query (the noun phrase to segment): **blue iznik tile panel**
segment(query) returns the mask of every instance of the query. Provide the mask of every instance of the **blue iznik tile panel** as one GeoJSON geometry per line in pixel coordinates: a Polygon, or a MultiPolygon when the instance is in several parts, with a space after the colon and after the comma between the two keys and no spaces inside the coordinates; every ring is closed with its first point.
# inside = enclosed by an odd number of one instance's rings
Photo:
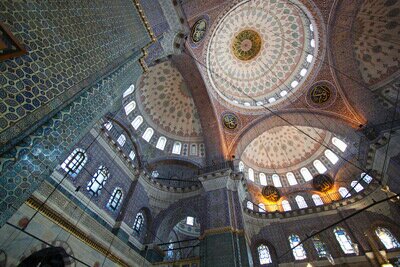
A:
{"type": "Polygon", "coordinates": [[[26,49],[28,54],[13,59],[0,62],[0,154],[10,146],[9,143],[15,144],[15,140],[22,137],[50,118],[68,102],[79,94],[84,87],[99,79],[99,73],[101,73],[118,59],[125,56],[135,50],[139,50],[149,42],[149,38],[132,0],[112,0],[71,1],[57,0],[50,1],[34,0],[24,1],[0,1],[0,19],[26,49]]]}
{"type": "Polygon", "coordinates": [[[50,176],[55,167],[65,159],[73,146],[87,133],[95,122],[112,108],[113,101],[120,101],[122,92],[138,79],[142,72],[142,68],[137,61],[140,55],[138,54],[130,57],[122,66],[118,68],[110,75],[104,78],[88,88],[77,98],[70,104],[41,126],[11,150],[4,154],[0,159],[0,227],[31,194],[43,180],[50,176]]]}

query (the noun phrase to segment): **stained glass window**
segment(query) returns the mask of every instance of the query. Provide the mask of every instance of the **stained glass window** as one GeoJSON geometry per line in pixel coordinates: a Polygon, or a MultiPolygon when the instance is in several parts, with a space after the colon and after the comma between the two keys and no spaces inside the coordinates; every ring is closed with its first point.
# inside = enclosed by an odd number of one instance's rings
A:
{"type": "Polygon", "coordinates": [[[297,183],[297,181],[294,174],[292,172],[288,172],[286,175],[289,185],[296,185],[297,183]]]}
{"type": "Polygon", "coordinates": [[[273,183],[275,187],[282,187],[282,186],[279,175],[275,174],[273,174],[272,177],[273,183]]]}
{"type": "Polygon", "coordinates": [[[133,93],[135,88],[134,85],[131,85],[123,94],[123,98],[124,98],[132,93],[133,93]]]}
{"type": "Polygon", "coordinates": [[[138,116],[133,120],[131,124],[134,129],[137,130],[143,122],[143,117],[139,115],[140,116],[138,116]]]}
{"type": "Polygon", "coordinates": [[[103,166],[100,166],[95,174],[89,183],[88,182],[87,190],[94,195],[98,195],[105,183],[109,176],[109,172],[107,168],[103,166]]]}
{"type": "Polygon", "coordinates": [[[164,150],[167,140],[164,136],[162,136],[158,139],[156,147],[161,150],[164,150]]]}
{"type": "Polygon", "coordinates": [[[249,201],[247,201],[247,208],[253,210],[253,203],[249,201]]]}
{"type": "Polygon", "coordinates": [[[327,169],[323,163],[319,160],[315,160],[313,163],[314,166],[320,174],[322,174],[326,172],[327,170],[327,169]]]}
{"type": "Polygon", "coordinates": [[[325,150],[324,155],[325,153],[325,155],[332,164],[336,164],[339,160],[338,156],[333,152],[330,150],[325,150]]]}
{"type": "Polygon", "coordinates": [[[320,240],[319,236],[315,236],[312,238],[313,244],[316,250],[318,255],[320,258],[325,257],[327,257],[329,253],[328,254],[327,248],[325,244],[325,243],[320,240]]]}
{"type": "Polygon", "coordinates": [[[117,141],[118,143],[121,147],[124,146],[124,145],[126,141],[126,137],[122,134],[118,137],[117,141]]]}
{"type": "Polygon", "coordinates": [[[104,126],[109,132],[111,129],[112,129],[113,125],[110,121],[109,121],[105,123],[104,126]]]}
{"type": "Polygon", "coordinates": [[[154,133],[154,130],[153,129],[149,127],[149,128],[146,129],[146,130],[142,136],[142,137],[145,141],[149,142],[154,133]]]}
{"type": "Polygon", "coordinates": [[[316,206],[319,206],[324,204],[320,196],[316,194],[312,195],[312,198],[316,206]]]}
{"type": "Polygon", "coordinates": [[[282,203],[282,207],[284,211],[290,211],[291,209],[290,203],[286,200],[283,200],[282,203]]]}
{"type": "Polygon", "coordinates": [[[258,205],[259,209],[259,212],[263,212],[262,213],[266,212],[265,205],[263,203],[259,203],[258,205]]]}
{"type": "Polygon", "coordinates": [[[257,250],[258,252],[259,260],[261,265],[266,264],[272,263],[272,261],[270,253],[268,247],[266,245],[262,244],[263,245],[258,246],[257,250]]]}
{"type": "Polygon", "coordinates": [[[173,146],[172,153],[175,154],[179,154],[181,153],[181,149],[182,145],[180,142],[175,142],[173,146]]]}
{"type": "Polygon", "coordinates": [[[340,227],[336,227],[334,230],[334,235],[335,233],[336,238],[340,245],[342,249],[345,254],[350,254],[355,253],[354,246],[353,248],[353,243],[348,235],[344,229],[340,227]]]}
{"type": "Polygon", "coordinates": [[[369,175],[365,173],[362,173],[361,175],[361,179],[362,177],[364,181],[368,184],[374,179],[369,175]]]}
{"type": "Polygon", "coordinates": [[[342,198],[347,198],[351,196],[351,195],[345,187],[341,187],[338,189],[340,196],[341,194],[342,198]]]}
{"type": "Polygon", "coordinates": [[[300,209],[307,208],[308,206],[305,200],[302,196],[296,196],[296,198],[295,199],[297,204],[300,209]]]}
{"type": "Polygon", "coordinates": [[[266,186],[267,184],[267,179],[265,174],[264,173],[260,173],[259,175],[260,183],[262,186],[266,186]]]}
{"type": "Polygon", "coordinates": [[[340,151],[345,152],[346,148],[347,148],[347,144],[338,138],[337,137],[333,137],[332,140],[332,142],[340,151]]]}
{"type": "Polygon", "coordinates": [[[354,190],[357,192],[359,192],[363,190],[364,188],[360,183],[356,181],[352,181],[351,184],[352,189],[354,186],[354,190]]]}
{"type": "Polygon", "coordinates": [[[244,171],[244,164],[241,160],[239,163],[239,171],[242,172],[244,171]]]}
{"type": "Polygon", "coordinates": [[[133,226],[134,231],[137,231],[135,232],[140,233],[141,230],[144,222],[144,217],[142,213],[140,211],[136,216],[133,226]]]}
{"type": "Polygon", "coordinates": [[[132,101],[126,105],[124,109],[125,109],[126,116],[127,115],[128,115],[136,108],[136,104],[135,101],[132,101]]]}
{"type": "Polygon", "coordinates": [[[252,168],[249,168],[248,171],[248,176],[249,180],[254,181],[254,172],[252,168]]]}
{"type": "Polygon", "coordinates": [[[107,207],[111,209],[112,210],[116,210],[121,203],[123,195],[122,190],[119,188],[115,188],[112,195],[111,196],[108,202],[107,207]]]}
{"type": "Polygon", "coordinates": [[[298,235],[295,235],[293,234],[289,236],[289,240],[290,246],[292,249],[292,250],[295,260],[302,260],[307,258],[306,253],[304,249],[303,244],[300,244],[301,241],[298,235]]]}
{"type": "Polygon", "coordinates": [[[61,165],[61,166],[70,176],[75,177],[76,177],[83,167],[87,161],[87,157],[86,154],[84,150],[79,148],[76,148],[61,165]]]}
{"type": "Polygon", "coordinates": [[[300,171],[305,181],[309,181],[313,179],[313,177],[309,170],[305,167],[303,167],[300,171]]]}
{"type": "Polygon", "coordinates": [[[389,249],[400,248],[400,244],[398,241],[388,229],[382,227],[378,227],[375,231],[376,234],[381,241],[384,245],[386,249],[389,249]]]}

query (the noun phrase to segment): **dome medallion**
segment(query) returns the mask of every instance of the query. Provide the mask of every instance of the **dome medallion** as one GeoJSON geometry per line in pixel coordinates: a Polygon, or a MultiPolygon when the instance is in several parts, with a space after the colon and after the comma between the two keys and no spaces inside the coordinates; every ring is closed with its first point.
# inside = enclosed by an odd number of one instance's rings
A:
{"type": "Polygon", "coordinates": [[[280,198],[280,194],[279,190],[275,187],[270,185],[266,186],[262,189],[262,195],[268,200],[272,202],[277,202],[280,198]]]}
{"type": "Polygon", "coordinates": [[[261,49],[262,43],[261,36],[257,32],[253,30],[247,29],[248,30],[243,30],[238,33],[235,37],[232,42],[232,51],[235,57],[240,60],[245,61],[250,60],[256,57],[259,53],[261,49]]]}
{"type": "Polygon", "coordinates": [[[326,192],[330,190],[333,187],[334,183],[333,179],[329,176],[324,174],[318,174],[320,175],[316,175],[313,179],[313,186],[315,190],[322,192],[326,192]]]}
{"type": "Polygon", "coordinates": [[[264,106],[274,105],[291,96],[298,90],[311,72],[318,49],[317,30],[308,14],[307,8],[298,1],[254,0],[250,1],[241,1],[221,16],[214,25],[205,51],[206,71],[205,79],[212,94],[228,107],[234,106],[246,110],[264,110],[264,106]]]}

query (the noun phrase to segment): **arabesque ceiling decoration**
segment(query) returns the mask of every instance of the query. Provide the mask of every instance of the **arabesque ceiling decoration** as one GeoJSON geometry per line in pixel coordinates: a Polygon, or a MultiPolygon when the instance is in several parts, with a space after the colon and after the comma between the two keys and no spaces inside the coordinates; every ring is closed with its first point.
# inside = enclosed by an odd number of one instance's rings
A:
{"type": "Polygon", "coordinates": [[[263,171],[269,173],[289,171],[303,166],[311,162],[323,153],[324,148],[320,143],[329,143],[332,134],[324,130],[303,126],[291,127],[293,126],[279,126],[266,131],[253,140],[245,149],[241,158],[245,165],[259,171],[263,171]]]}
{"type": "Polygon", "coordinates": [[[262,109],[261,105],[271,105],[290,95],[300,87],[312,67],[314,56],[317,50],[318,42],[315,36],[316,28],[306,14],[305,7],[298,3],[270,0],[256,0],[254,1],[242,1],[229,10],[216,24],[209,41],[206,52],[207,79],[213,92],[229,104],[249,109],[262,109]]]}
{"type": "Polygon", "coordinates": [[[177,69],[173,66],[171,62],[167,61],[150,68],[149,72],[146,74],[140,82],[139,88],[136,92],[136,98],[138,106],[141,112],[145,117],[146,122],[156,130],[169,137],[183,141],[187,140],[196,141],[202,140],[202,130],[196,108],[186,82],[177,69]]]}

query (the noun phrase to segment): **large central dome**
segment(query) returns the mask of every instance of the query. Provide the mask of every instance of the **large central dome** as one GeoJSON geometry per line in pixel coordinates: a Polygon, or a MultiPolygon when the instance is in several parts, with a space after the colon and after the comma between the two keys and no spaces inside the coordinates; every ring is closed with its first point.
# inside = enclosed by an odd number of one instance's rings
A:
{"type": "Polygon", "coordinates": [[[308,16],[305,8],[299,3],[286,1],[264,0],[257,0],[253,1],[243,1],[232,8],[218,21],[208,43],[206,60],[208,81],[213,90],[228,103],[245,108],[256,109],[263,105],[271,105],[290,95],[301,85],[309,71],[313,62],[315,47],[317,43],[314,37],[314,27],[308,16]]]}

